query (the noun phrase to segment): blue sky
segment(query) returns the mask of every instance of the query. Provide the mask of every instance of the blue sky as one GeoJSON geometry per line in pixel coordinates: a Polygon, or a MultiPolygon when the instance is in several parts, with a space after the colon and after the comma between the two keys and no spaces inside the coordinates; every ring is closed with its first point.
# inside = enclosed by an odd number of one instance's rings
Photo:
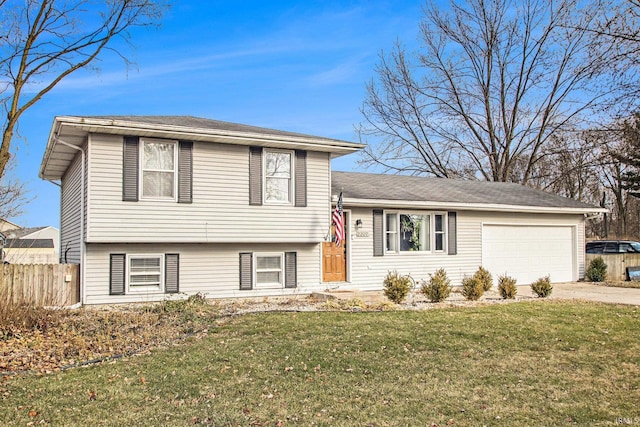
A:
{"type": "MultiPolygon", "coordinates": [[[[190,115],[355,141],[354,125],[361,121],[359,109],[365,96],[365,83],[374,77],[374,68],[381,50],[389,50],[397,38],[410,47],[416,43],[423,2],[415,1],[177,1],[166,13],[159,29],[136,29],[133,33],[134,50],[130,56],[137,65],[128,69],[122,61],[113,55],[107,55],[97,64],[99,71],[82,71],[72,75],[22,116],[19,125],[19,137],[14,139],[13,148],[18,160],[12,173],[27,185],[32,202],[24,208],[24,214],[11,220],[23,226],[59,225],[59,189],[52,184],[41,180],[37,176],[53,118],[57,115],[190,115]]],[[[333,170],[356,170],[357,154],[334,160],[333,170]]]]}

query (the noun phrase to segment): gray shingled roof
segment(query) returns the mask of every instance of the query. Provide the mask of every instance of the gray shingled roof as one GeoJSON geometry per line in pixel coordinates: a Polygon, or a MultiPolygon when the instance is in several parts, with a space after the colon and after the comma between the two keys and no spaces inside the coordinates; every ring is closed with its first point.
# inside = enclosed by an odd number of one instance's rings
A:
{"type": "Polygon", "coordinates": [[[53,239],[6,239],[5,248],[23,249],[28,248],[54,248],[53,239]]]}
{"type": "Polygon", "coordinates": [[[345,199],[404,201],[464,204],[476,204],[520,206],[550,208],[566,208],[581,209],[588,211],[600,208],[581,202],[512,183],[477,181],[408,176],[346,172],[334,172],[332,174],[332,194],[337,195],[342,191],[345,199]]]}
{"type": "Polygon", "coordinates": [[[19,228],[7,230],[4,233],[5,237],[9,239],[18,238],[31,234],[44,229],[47,227],[42,226],[41,227],[19,228]]]}
{"type": "Polygon", "coordinates": [[[201,129],[217,130],[239,132],[266,135],[274,135],[294,137],[315,138],[321,138],[325,140],[344,142],[336,139],[321,137],[305,134],[273,129],[210,119],[188,116],[79,116],[91,119],[96,119],[113,120],[160,125],[177,126],[201,129]]]}

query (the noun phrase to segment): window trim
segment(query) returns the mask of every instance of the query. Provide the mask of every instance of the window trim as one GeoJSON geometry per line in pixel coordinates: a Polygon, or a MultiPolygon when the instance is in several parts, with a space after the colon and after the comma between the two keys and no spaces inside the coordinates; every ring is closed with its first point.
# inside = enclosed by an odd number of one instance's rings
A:
{"type": "Polygon", "coordinates": [[[254,289],[279,289],[284,288],[285,284],[285,252],[253,252],[253,279],[254,289]],[[258,269],[258,257],[273,257],[277,255],[280,259],[280,269],[258,269]],[[258,272],[272,272],[275,271],[280,271],[280,283],[273,282],[263,283],[258,282],[258,272]]]}
{"type": "Polygon", "coordinates": [[[126,281],[126,294],[145,293],[164,293],[165,287],[165,254],[155,253],[131,254],[127,253],[126,256],[126,273],[125,277],[126,281]],[[141,259],[139,258],[151,259],[156,258],[160,260],[159,267],[159,272],[160,274],[159,285],[146,285],[142,286],[138,285],[131,285],[131,259],[141,259]]]}
{"type": "MultiPolygon", "coordinates": [[[[138,174],[139,196],[139,200],[167,201],[174,202],[178,202],[178,176],[179,170],[178,165],[179,157],[178,159],[179,144],[177,140],[172,140],[157,138],[140,138],[138,146],[139,154],[138,174]],[[174,156],[173,183],[173,197],[152,197],[144,195],[144,147],[146,143],[154,143],[173,144],[174,148],[173,152],[174,156]]],[[[169,172],[167,171],[159,171],[162,172],[169,172]]]]}
{"type": "Polygon", "coordinates": [[[262,161],[263,165],[262,170],[262,200],[264,205],[282,205],[280,206],[294,205],[295,201],[295,150],[278,149],[264,148],[262,151],[262,161]],[[267,157],[271,153],[285,153],[290,155],[289,188],[288,201],[270,200],[267,197],[267,157]]]}
{"type": "Polygon", "coordinates": [[[447,249],[448,241],[448,229],[447,212],[431,212],[432,220],[432,227],[433,231],[432,244],[432,253],[446,253],[448,248],[447,249]],[[442,231],[437,231],[436,226],[436,216],[442,216],[442,231]],[[442,234],[442,249],[438,250],[436,244],[437,240],[436,238],[438,234],[442,234]]]}
{"type": "Polygon", "coordinates": [[[415,256],[419,254],[440,254],[447,253],[448,245],[448,236],[449,232],[448,228],[447,211],[429,211],[407,210],[383,210],[383,231],[384,241],[383,243],[384,255],[400,255],[411,254],[408,256],[415,256]],[[400,250],[400,215],[412,215],[429,216],[429,250],[405,251],[400,250]],[[396,215],[396,251],[391,251],[387,250],[387,238],[388,234],[387,225],[387,215],[396,215]],[[437,233],[443,235],[443,248],[440,250],[436,250],[436,227],[435,216],[442,215],[443,231],[437,233]]]}

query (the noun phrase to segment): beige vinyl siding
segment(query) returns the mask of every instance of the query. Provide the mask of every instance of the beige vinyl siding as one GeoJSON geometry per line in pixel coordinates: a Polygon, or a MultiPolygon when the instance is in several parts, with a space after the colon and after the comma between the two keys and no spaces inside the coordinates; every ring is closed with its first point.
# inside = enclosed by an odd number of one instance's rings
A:
{"type": "Polygon", "coordinates": [[[327,153],[308,152],[307,163],[307,207],[265,205],[249,206],[249,147],[222,144],[195,142],[193,149],[193,204],[183,204],[170,201],[154,201],[122,202],[122,137],[95,134],[91,137],[89,207],[88,242],[176,242],[221,243],[252,242],[275,243],[279,242],[318,243],[322,240],[329,222],[328,196],[329,176],[327,172],[329,157],[327,153]]]}
{"type": "MultiPolygon", "coordinates": [[[[410,274],[415,280],[428,279],[430,274],[441,268],[445,269],[453,285],[460,285],[463,276],[473,274],[482,261],[482,223],[537,225],[570,225],[576,227],[576,246],[578,277],[584,277],[584,218],[579,215],[555,215],[457,211],[457,255],[442,253],[403,252],[398,254],[386,254],[381,257],[373,257],[373,249],[372,208],[352,208],[351,213],[351,222],[350,226],[352,238],[350,248],[351,271],[348,275],[350,282],[346,287],[361,289],[381,289],[383,280],[388,271],[397,270],[403,274],[410,274]],[[363,227],[358,231],[362,237],[358,237],[355,227],[355,221],[359,218],[363,220],[363,227]]],[[[491,272],[495,275],[501,272],[491,272]]]]}
{"type": "Polygon", "coordinates": [[[163,293],[131,294],[120,296],[109,296],[109,253],[144,254],[179,253],[179,294],[194,294],[199,292],[210,298],[221,298],[275,296],[284,295],[294,296],[324,289],[320,276],[320,244],[258,244],[252,245],[240,244],[88,244],[86,251],[86,304],[99,304],[156,301],[165,299],[169,296],[163,293]],[[287,252],[297,251],[297,271],[298,287],[291,289],[264,289],[245,291],[239,291],[239,252],[287,252]]]}
{"type": "Polygon", "coordinates": [[[61,201],[60,258],[62,262],[65,262],[65,251],[67,263],[80,263],[81,231],[81,223],[82,219],[81,210],[81,193],[82,189],[81,180],[82,177],[81,172],[82,157],[79,151],[71,165],[61,180],[61,201]]]}

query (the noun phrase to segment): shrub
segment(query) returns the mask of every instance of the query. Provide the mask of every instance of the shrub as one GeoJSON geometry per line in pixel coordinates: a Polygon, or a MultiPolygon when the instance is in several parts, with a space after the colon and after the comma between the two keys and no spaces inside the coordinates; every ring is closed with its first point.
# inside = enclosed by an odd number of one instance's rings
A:
{"type": "Polygon", "coordinates": [[[0,298],[0,340],[2,340],[21,335],[21,334],[38,330],[44,332],[53,327],[58,326],[64,310],[51,310],[28,303],[18,303],[8,302],[5,298],[0,298]]]}
{"type": "Polygon", "coordinates": [[[200,308],[207,305],[206,296],[199,292],[192,295],[185,299],[168,299],[164,300],[159,304],[152,307],[151,311],[157,313],[193,313],[195,308],[200,308]]]}
{"type": "Polygon", "coordinates": [[[491,273],[487,270],[481,266],[480,266],[474,275],[474,276],[482,285],[485,292],[490,290],[493,285],[493,279],[491,273]]]}
{"type": "Polygon", "coordinates": [[[421,283],[421,292],[429,298],[431,302],[439,302],[444,300],[449,297],[452,289],[449,278],[448,278],[445,270],[442,268],[433,273],[435,274],[429,274],[430,278],[428,282],[423,280],[421,283]]]}
{"type": "Polygon", "coordinates": [[[602,257],[595,257],[589,264],[586,274],[587,279],[592,282],[601,282],[605,281],[607,270],[607,266],[602,257]]]}
{"type": "Polygon", "coordinates": [[[541,298],[544,298],[551,295],[553,287],[550,282],[550,276],[545,277],[541,278],[531,284],[531,288],[536,295],[541,298]]]}
{"type": "Polygon", "coordinates": [[[407,296],[412,286],[412,283],[410,277],[401,275],[396,271],[389,271],[384,280],[384,295],[391,301],[395,303],[401,303],[407,296]]]}
{"type": "Polygon", "coordinates": [[[484,287],[482,283],[474,276],[465,276],[462,281],[462,295],[468,300],[475,301],[479,299],[483,295],[484,291],[484,287]]]}
{"type": "Polygon", "coordinates": [[[503,299],[514,299],[517,293],[516,279],[506,275],[498,277],[498,290],[503,299]]]}

